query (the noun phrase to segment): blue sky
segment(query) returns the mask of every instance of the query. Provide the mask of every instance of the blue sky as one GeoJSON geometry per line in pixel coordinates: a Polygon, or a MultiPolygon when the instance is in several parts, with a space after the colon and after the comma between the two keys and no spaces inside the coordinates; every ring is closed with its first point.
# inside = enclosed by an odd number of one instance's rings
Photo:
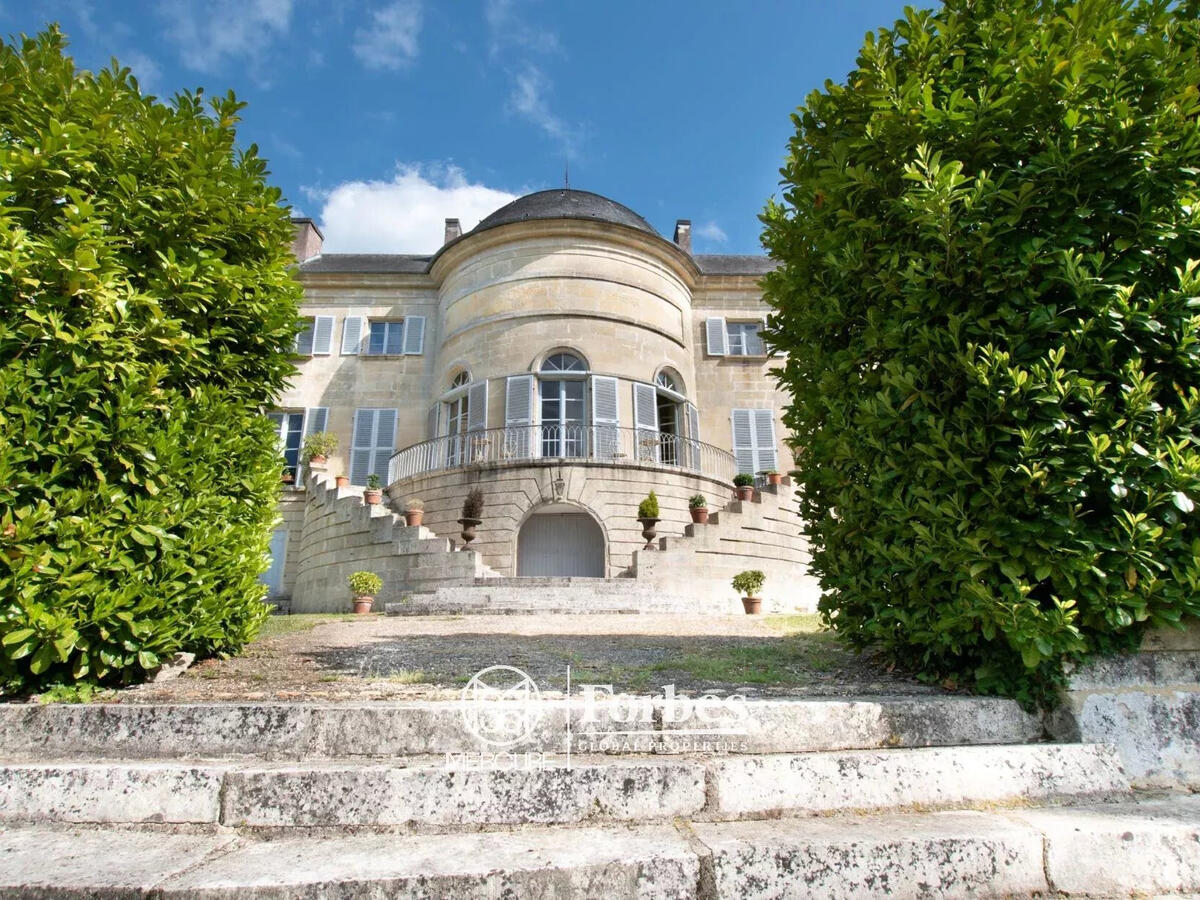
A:
{"type": "Polygon", "coordinates": [[[843,81],[867,32],[901,16],[904,3],[893,0],[794,0],[790,2],[503,0],[356,0],[187,0],[27,2],[0,0],[0,30],[6,36],[39,31],[50,21],[60,22],[79,66],[95,70],[115,56],[137,75],[144,91],[164,97],[200,85],[211,95],[231,89],[248,104],[239,133],[243,143],[257,142],[288,202],[323,225],[328,252],[431,252],[440,244],[444,217],[460,217],[465,228],[518,194],[561,186],[569,158],[571,187],[602,193],[633,208],[668,238],[678,217],[692,219],[696,252],[760,253],[757,215],[777,186],[794,108],[827,79],[843,81]]]}

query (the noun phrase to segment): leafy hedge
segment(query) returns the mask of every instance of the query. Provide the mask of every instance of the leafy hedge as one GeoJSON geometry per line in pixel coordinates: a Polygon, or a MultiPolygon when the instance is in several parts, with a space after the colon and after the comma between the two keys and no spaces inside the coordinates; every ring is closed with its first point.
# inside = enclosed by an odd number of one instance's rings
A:
{"type": "Polygon", "coordinates": [[[254,635],[265,614],[260,585],[280,476],[276,439],[258,410],[280,389],[291,369],[288,350],[295,328],[299,289],[288,272],[291,226],[254,148],[239,153],[234,144],[239,103],[230,95],[205,105],[199,95],[178,95],[169,107],[141,94],[126,70],[75,72],[57,29],[0,49],[0,434],[0,679],[7,690],[30,689],[50,681],[125,682],[140,679],[176,651],[216,654],[234,651],[254,635]]]}
{"type": "Polygon", "coordinates": [[[828,621],[855,645],[880,647],[895,660],[930,677],[1047,703],[1069,660],[1134,646],[1143,629],[1200,614],[1200,452],[1200,269],[1200,3],[948,0],[938,13],[911,11],[893,27],[869,36],[846,83],[812,93],[794,118],[797,130],[783,171],[785,197],[764,212],[764,242],[782,266],[765,280],[774,309],[770,340],[787,355],[780,377],[794,399],[785,417],[798,447],[801,497],[828,621]]]}

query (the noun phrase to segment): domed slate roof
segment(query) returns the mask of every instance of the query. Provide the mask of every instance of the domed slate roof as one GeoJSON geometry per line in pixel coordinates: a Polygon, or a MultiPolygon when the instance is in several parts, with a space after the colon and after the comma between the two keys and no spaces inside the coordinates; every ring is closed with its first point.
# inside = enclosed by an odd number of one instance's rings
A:
{"type": "Polygon", "coordinates": [[[483,219],[470,233],[474,233],[507,224],[533,220],[562,219],[578,219],[607,222],[631,227],[657,236],[655,229],[640,216],[627,207],[600,195],[589,192],[566,189],[555,189],[528,194],[513,201],[483,219]]]}

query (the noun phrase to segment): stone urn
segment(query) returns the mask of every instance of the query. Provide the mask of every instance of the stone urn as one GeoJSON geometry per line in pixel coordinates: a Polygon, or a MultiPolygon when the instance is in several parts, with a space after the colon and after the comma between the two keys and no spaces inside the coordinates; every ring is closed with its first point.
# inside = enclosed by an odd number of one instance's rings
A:
{"type": "Polygon", "coordinates": [[[656,525],[662,519],[658,518],[639,517],[638,521],[642,524],[642,536],[646,543],[643,549],[648,550],[654,550],[652,544],[656,536],[656,525]]]}
{"type": "Polygon", "coordinates": [[[461,536],[463,540],[463,550],[476,538],[476,529],[481,523],[483,519],[475,518],[459,518],[458,522],[462,527],[461,536]]]}

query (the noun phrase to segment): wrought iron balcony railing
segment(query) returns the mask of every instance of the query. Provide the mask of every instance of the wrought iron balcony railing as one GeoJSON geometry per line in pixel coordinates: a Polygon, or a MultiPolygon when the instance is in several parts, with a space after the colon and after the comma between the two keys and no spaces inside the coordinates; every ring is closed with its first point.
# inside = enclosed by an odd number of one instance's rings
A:
{"type": "Polygon", "coordinates": [[[658,431],[601,425],[536,425],[487,429],[436,438],[397,451],[389,460],[388,483],[435,471],[489,463],[512,463],[537,460],[572,461],[594,461],[690,471],[730,483],[737,470],[734,458],[729,452],[697,440],[658,431]]]}

